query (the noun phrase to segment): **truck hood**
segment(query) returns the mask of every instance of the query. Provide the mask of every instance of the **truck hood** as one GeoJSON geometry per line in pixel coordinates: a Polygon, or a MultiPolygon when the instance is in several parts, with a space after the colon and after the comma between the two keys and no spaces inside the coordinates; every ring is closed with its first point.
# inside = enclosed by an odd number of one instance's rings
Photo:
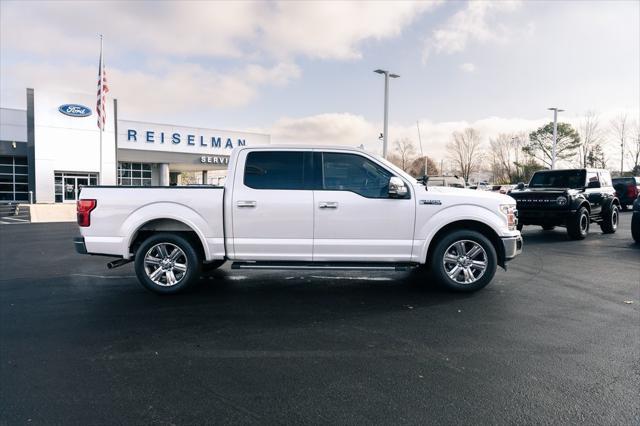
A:
{"type": "Polygon", "coordinates": [[[550,195],[574,195],[583,191],[577,189],[555,188],[528,188],[521,190],[512,190],[510,194],[513,198],[519,198],[526,197],[530,194],[535,195],[539,194],[550,195]]]}
{"type": "Polygon", "coordinates": [[[510,196],[489,191],[482,191],[459,188],[451,187],[425,187],[420,184],[417,188],[417,193],[418,197],[425,197],[437,195],[451,196],[462,199],[467,200],[472,204],[478,204],[487,206],[492,208],[502,204],[515,204],[515,200],[510,196]]]}

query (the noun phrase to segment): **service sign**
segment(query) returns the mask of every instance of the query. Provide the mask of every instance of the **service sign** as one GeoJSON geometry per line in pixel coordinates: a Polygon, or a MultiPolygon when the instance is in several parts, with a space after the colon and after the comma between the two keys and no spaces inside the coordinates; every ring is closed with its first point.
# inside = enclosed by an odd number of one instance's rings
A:
{"type": "Polygon", "coordinates": [[[59,106],[58,110],[63,114],[68,116],[75,117],[86,117],[91,115],[91,109],[85,106],[77,104],[65,104],[60,106],[59,106]]]}

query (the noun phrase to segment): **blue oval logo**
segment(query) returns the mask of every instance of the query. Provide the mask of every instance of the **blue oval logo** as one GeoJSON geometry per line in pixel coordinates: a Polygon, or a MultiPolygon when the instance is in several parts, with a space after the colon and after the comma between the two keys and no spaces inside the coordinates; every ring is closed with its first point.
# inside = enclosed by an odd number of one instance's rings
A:
{"type": "Polygon", "coordinates": [[[91,115],[91,109],[85,106],[76,104],[64,104],[59,107],[59,111],[63,114],[74,117],[86,117],[91,115]]]}

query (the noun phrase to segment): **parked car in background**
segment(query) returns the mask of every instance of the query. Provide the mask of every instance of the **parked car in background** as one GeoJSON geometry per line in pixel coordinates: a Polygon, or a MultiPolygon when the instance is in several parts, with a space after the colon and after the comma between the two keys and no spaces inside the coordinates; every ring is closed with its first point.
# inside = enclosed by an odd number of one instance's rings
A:
{"type": "Polygon", "coordinates": [[[435,187],[436,186],[442,187],[446,187],[465,188],[466,187],[464,179],[460,177],[456,176],[429,176],[427,186],[435,187]]]}
{"type": "Polygon", "coordinates": [[[618,177],[612,179],[614,188],[615,188],[617,196],[620,201],[621,207],[623,211],[627,210],[628,206],[632,205],[640,193],[640,177],[618,177]]]}
{"type": "Polygon", "coordinates": [[[633,212],[631,224],[631,228],[632,236],[636,243],[640,245],[640,194],[636,199],[633,204],[633,212]]]}
{"type": "Polygon", "coordinates": [[[618,212],[620,203],[615,193],[610,175],[607,170],[592,169],[569,169],[567,170],[548,170],[536,172],[531,179],[529,187],[525,189],[523,183],[509,194],[517,203],[519,221],[518,225],[520,229],[525,225],[539,225],[545,230],[551,230],[558,226],[565,226],[569,235],[573,239],[583,239],[588,235],[590,223],[598,223],[604,233],[614,233],[618,225],[618,212]]]}
{"type": "Polygon", "coordinates": [[[514,185],[493,185],[492,188],[492,192],[496,192],[502,194],[507,194],[516,186],[514,185]]]}
{"type": "Polygon", "coordinates": [[[492,185],[486,182],[479,182],[478,184],[472,185],[474,186],[469,188],[471,189],[486,191],[492,191],[492,185]]]}

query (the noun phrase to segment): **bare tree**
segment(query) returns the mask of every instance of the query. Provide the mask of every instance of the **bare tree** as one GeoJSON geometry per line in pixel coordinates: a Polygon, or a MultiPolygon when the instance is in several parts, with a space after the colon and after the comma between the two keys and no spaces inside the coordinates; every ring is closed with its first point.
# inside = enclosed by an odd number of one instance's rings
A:
{"type": "Polygon", "coordinates": [[[431,157],[426,157],[418,157],[413,160],[408,167],[407,172],[413,176],[418,177],[423,176],[427,174],[431,176],[437,175],[441,174],[436,163],[431,157]],[[426,167],[427,170],[425,170],[425,165],[426,167]]]}
{"type": "Polygon", "coordinates": [[[594,151],[596,145],[601,145],[602,136],[601,133],[599,117],[595,111],[587,111],[582,118],[578,127],[578,131],[581,140],[580,153],[580,167],[587,167],[588,157],[590,153],[594,151]]]}
{"type": "Polygon", "coordinates": [[[633,129],[628,155],[633,164],[632,173],[637,176],[640,172],[640,121],[636,121],[634,124],[633,129]]]}
{"type": "Polygon", "coordinates": [[[620,164],[620,175],[624,174],[624,161],[626,138],[629,131],[629,124],[628,119],[626,113],[622,113],[611,121],[611,130],[615,138],[620,144],[621,151],[620,164]]]}
{"type": "Polygon", "coordinates": [[[412,160],[415,155],[416,150],[411,140],[407,138],[403,138],[395,141],[395,152],[398,154],[400,163],[398,164],[403,170],[407,171],[412,160]]]}
{"type": "Polygon", "coordinates": [[[481,140],[478,132],[472,128],[468,128],[461,132],[453,132],[452,139],[447,146],[448,154],[456,173],[468,181],[471,174],[479,169],[483,157],[481,140]]]}

